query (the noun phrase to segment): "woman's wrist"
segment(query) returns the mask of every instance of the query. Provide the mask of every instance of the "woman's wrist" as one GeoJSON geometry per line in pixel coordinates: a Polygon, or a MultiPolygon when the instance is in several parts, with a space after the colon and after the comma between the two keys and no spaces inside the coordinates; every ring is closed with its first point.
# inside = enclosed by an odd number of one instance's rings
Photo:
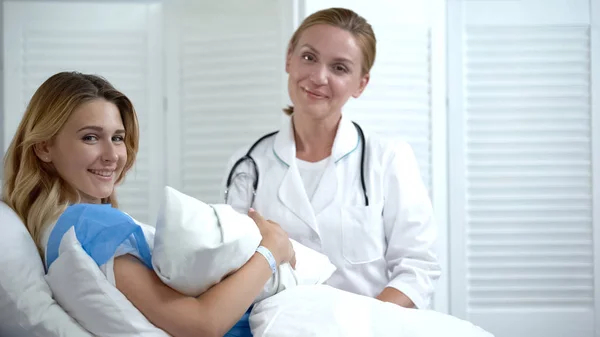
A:
{"type": "Polygon", "coordinates": [[[262,245],[261,245],[256,249],[256,253],[257,253],[263,257],[267,262],[268,263],[272,273],[274,274],[275,273],[277,269],[278,263],[271,251],[271,250],[266,247],[262,245]]]}

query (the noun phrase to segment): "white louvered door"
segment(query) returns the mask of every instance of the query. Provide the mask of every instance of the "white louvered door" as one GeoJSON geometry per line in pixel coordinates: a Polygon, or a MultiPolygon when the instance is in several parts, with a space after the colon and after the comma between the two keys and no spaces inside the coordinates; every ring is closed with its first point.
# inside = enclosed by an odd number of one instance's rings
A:
{"type": "Polygon", "coordinates": [[[162,61],[160,57],[160,6],[147,4],[35,2],[4,2],[4,122],[4,150],[8,147],[28,102],[34,92],[45,79],[60,71],[77,71],[102,75],[132,100],[137,111],[140,125],[140,149],[136,164],[127,177],[125,183],[118,188],[119,201],[122,209],[142,222],[152,222],[158,205],[157,192],[162,184],[162,144],[161,77],[162,61]]]}
{"type": "Polygon", "coordinates": [[[206,202],[222,202],[219,197],[223,189],[222,181],[228,158],[240,147],[254,141],[264,134],[279,128],[285,102],[283,98],[287,91],[283,77],[286,45],[291,34],[292,20],[292,5],[286,1],[264,0],[245,2],[227,0],[215,2],[199,2],[191,1],[167,4],[167,78],[168,108],[167,130],[168,162],[168,184],[188,194],[206,202]]]}
{"type": "MultiPolygon", "coordinates": [[[[445,77],[445,2],[436,0],[412,1],[392,1],[306,0],[304,17],[328,7],[343,7],[351,9],[363,17],[372,25],[377,41],[377,53],[375,63],[371,71],[370,81],[364,93],[357,99],[351,99],[344,108],[344,114],[361,125],[367,131],[389,139],[403,139],[410,143],[418,160],[423,180],[430,190],[438,223],[439,235],[438,251],[443,269],[447,271],[446,196],[445,77]]],[[[438,282],[434,304],[436,310],[447,312],[447,276],[445,275],[438,282]]]]}
{"type": "Polygon", "coordinates": [[[451,281],[451,312],[486,328],[498,337],[565,336],[591,337],[600,336],[598,298],[594,277],[594,229],[599,231],[598,220],[593,218],[592,120],[590,70],[590,8],[587,0],[553,1],[471,1],[454,2],[450,9],[449,68],[450,72],[450,175],[452,276],[451,281]]]}

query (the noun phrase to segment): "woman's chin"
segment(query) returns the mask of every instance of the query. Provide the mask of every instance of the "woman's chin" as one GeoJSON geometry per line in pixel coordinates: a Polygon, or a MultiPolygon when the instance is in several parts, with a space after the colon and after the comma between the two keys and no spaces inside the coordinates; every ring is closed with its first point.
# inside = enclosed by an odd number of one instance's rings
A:
{"type": "Polygon", "coordinates": [[[110,197],[112,193],[112,191],[89,191],[92,193],[86,193],[84,192],[80,194],[81,196],[81,202],[85,203],[98,204],[102,202],[102,200],[106,199],[110,197]]]}

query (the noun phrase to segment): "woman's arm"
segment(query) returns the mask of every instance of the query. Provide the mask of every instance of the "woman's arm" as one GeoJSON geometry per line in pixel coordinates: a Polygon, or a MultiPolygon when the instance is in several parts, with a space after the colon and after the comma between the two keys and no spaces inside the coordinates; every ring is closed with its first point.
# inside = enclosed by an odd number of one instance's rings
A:
{"type": "MultiPolygon", "coordinates": [[[[271,270],[267,261],[261,254],[255,253],[249,261],[237,271],[196,298],[189,297],[181,294],[164,284],[153,271],[147,268],[134,257],[127,255],[116,258],[114,267],[116,286],[148,319],[152,323],[175,337],[192,336],[223,336],[241,317],[260,293],[271,275],[271,270]]],[[[293,250],[286,233],[275,223],[264,220],[257,212],[251,212],[250,216],[255,220],[263,236],[261,244],[271,250],[278,264],[292,260],[293,250]]]]}
{"type": "Polygon", "coordinates": [[[116,286],[146,317],[150,322],[175,337],[184,336],[222,336],[236,323],[258,295],[271,275],[270,267],[264,258],[255,254],[241,269],[205,292],[198,298],[188,297],[177,292],[163,283],[154,272],[146,267],[132,255],[124,255],[116,258],[114,266],[116,286]]]}

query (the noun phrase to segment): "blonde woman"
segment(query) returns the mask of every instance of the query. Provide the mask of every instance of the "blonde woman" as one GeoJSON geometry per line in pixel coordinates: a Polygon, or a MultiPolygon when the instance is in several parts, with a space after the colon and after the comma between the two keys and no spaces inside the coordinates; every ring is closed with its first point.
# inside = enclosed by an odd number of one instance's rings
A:
{"type": "Polygon", "coordinates": [[[437,233],[430,200],[421,178],[415,157],[410,146],[404,142],[388,142],[364,131],[342,114],[343,107],[350,98],[359,98],[367,86],[376,54],[376,37],[369,23],[353,11],[341,8],[329,8],[310,15],[301,24],[291,38],[286,57],[286,70],[288,74],[288,90],[293,106],[283,110],[290,116],[278,132],[266,135],[232,156],[225,175],[225,201],[243,213],[252,207],[268,218],[280,223],[291,238],[328,256],[338,269],[327,283],[338,288],[407,307],[425,308],[429,306],[435,282],[440,277],[440,267],[433,248],[437,233]]]}
{"type": "MultiPolygon", "coordinates": [[[[72,72],[62,72],[51,77],[42,84],[33,96],[11,143],[5,158],[5,178],[2,198],[22,219],[43,255],[52,226],[68,205],[78,203],[109,204],[118,207],[114,186],[123,181],[128,171],[134,164],[139,142],[136,112],[129,99],[105,80],[96,76],[72,72]]],[[[114,263],[116,287],[155,325],[173,336],[224,336],[237,322],[235,336],[250,336],[247,320],[247,310],[272,274],[270,264],[261,254],[256,253],[244,266],[197,298],[186,297],[163,284],[154,272],[133,255],[126,254],[116,257],[114,263]]],[[[266,221],[255,211],[249,214],[255,220],[264,238],[260,245],[271,251],[277,264],[290,261],[294,255],[287,235],[277,224],[266,221]]]]}

